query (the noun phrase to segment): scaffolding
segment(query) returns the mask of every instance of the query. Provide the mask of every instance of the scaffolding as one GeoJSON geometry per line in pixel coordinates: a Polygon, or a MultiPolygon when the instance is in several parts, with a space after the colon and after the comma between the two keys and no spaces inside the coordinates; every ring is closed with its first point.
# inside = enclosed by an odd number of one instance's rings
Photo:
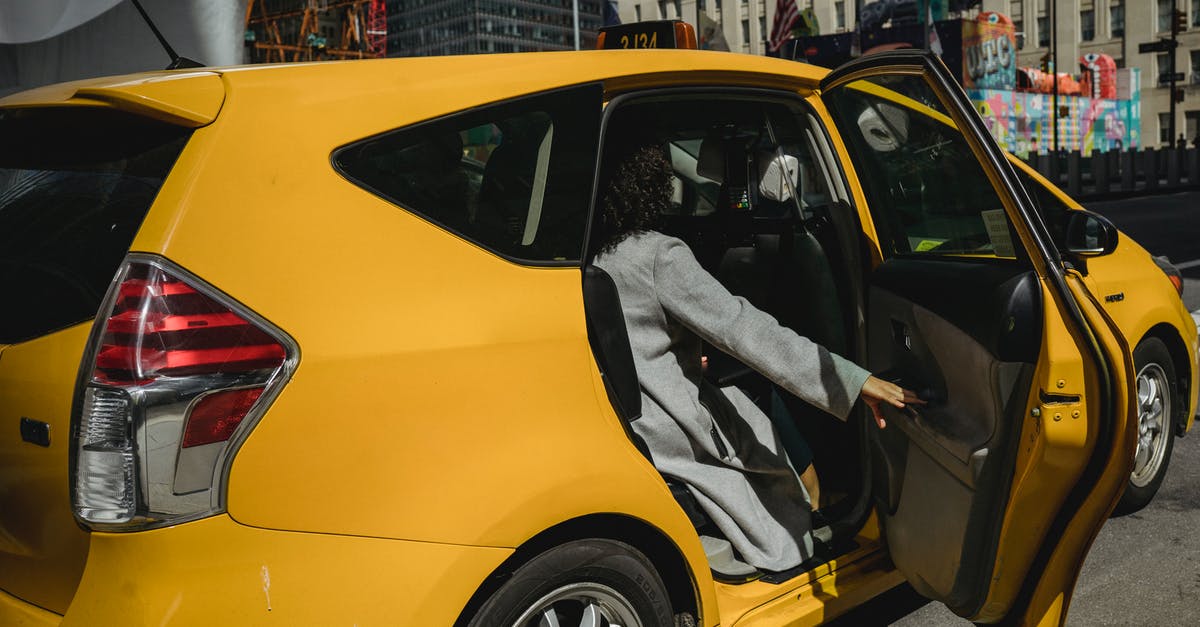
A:
{"type": "Polygon", "coordinates": [[[375,58],[386,56],[386,12],[384,0],[248,0],[246,13],[245,33],[248,61],[255,63],[266,63],[375,58]]]}

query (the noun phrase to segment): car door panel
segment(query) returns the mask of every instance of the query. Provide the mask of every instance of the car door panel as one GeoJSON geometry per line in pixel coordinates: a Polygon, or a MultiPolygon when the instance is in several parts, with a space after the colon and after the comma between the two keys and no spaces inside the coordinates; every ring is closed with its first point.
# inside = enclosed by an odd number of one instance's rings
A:
{"type": "Polygon", "coordinates": [[[895,259],[878,266],[872,276],[869,298],[869,368],[901,382],[927,398],[929,404],[909,412],[892,412],[887,429],[873,431],[873,454],[884,462],[875,468],[876,500],[887,519],[892,557],[898,563],[917,565],[905,573],[916,590],[954,606],[966,606],[991,572],[991,555],[977,540],[1001,519],[1005,502],[993,498],[1012,463],[1009,445],[1030,386],[1036,354],[1015,348],[1038,333],[1031,320],[1040,320],[1040,299],[1029,294],[1038,285],[1030,273],[1015,266],[971,272],[982,264],[895,259]],[[989,281],[962,282],[964,274],[989,281]],[[947,263],[960,271],[948,272],[947,263]]]}
{"type": "Polygon", "coordinates": [[[868,275],[868,340],[870,368],[921,392],[930,403],[903,411],[887,409],[887,429],[868,428],[877,504],[892,559],[918,591],[977,621],[1061,622],[1083,554],[1107,513],[1101,505],[1119,496],[1102,461],[1118,458],[1125,443],[1111,434],[1127,430],[1112,408],[1128,396],[1129,377],[1109,367],[1128,355],[1112,348],[1121,341],[1099,311],[1075,302],[1087,292],[1069,289],[1062,263],[1026,192],[946,67],[933,55],[911,51],[871,55],[835,70],[821,84],[822,99],[836,125],[861,186],[855,198],[867,204],[882,260],[868,275]]]}

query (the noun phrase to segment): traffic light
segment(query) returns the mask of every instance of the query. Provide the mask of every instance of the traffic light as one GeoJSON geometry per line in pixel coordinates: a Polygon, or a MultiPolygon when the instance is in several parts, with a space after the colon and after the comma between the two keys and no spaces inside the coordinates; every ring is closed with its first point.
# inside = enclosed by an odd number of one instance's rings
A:
{"type": "Polygon", "coordinates": [[[1176,9],[1172,11],[1171,31],[1173,36],[1177,35],[1180,32],[1187,30],[1187,25],[1186,12],[1176,9]]]}

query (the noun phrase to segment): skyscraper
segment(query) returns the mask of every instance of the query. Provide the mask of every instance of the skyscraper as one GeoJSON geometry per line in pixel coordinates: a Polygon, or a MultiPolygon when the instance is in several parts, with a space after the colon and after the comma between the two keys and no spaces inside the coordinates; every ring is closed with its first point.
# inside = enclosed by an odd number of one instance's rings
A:
{"type": "MultiPolygon", "coordinates": [[[[572,0],[390,0],[387,4],[388,56],[417,56],[506,52],[569,50],[575,49],[575,38],[572,0]]],[[[602,20],[602,0],[579,0],[580,48],[593,48],[602,20]]]]}

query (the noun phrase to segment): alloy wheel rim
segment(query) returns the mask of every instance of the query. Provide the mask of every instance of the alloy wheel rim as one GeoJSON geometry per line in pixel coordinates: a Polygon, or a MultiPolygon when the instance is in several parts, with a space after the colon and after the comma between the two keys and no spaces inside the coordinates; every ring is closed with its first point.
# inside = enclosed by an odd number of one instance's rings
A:
{"type": "Polygon", "coordinates": [[[1155,362],[1142,367],[1137,377],[1138,419],[1138,437],[1133,469],[1130,482],[1137,487],[1144,487],[1150,483],[1157,474],[1163,462],[1170,432],[1168,428],[1169,417],[1171,413],[1169,387],[1166,375],[1161,366],[1155,362]]]}
{"type": "Polygon", "coordinates": [[[641,627],[642,623],[629,600],[611,587],[592,582],[579,582],[562,586],[543,596],[519,617],[514,624],[519,627],[641,627]]]}

